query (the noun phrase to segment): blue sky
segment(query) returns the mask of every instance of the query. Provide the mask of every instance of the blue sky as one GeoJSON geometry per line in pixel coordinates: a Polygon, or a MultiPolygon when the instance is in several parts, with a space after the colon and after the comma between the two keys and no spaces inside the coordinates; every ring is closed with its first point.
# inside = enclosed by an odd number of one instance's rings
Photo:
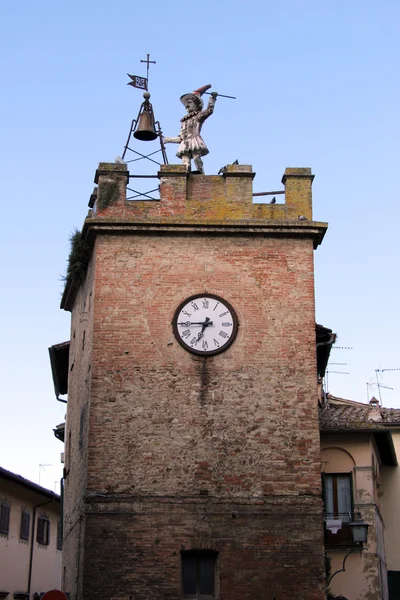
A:
{"type": "MultiPolygon", "coordinates": [[[[316,177],[313,186],[314,219],[329,222],[329,231],[315,256],[317,321],[338,333],[338,345],[353,349],[332,351],[332,362],[331,371],[344,371],[350,375],[329,374],[329,392],[363,402],[367,401],[367,382],[375,382],[375,369],[400,368],[398,303],[399,297],[398,251],[399,193],[398,185],[400,4],[396,1],[279,1],[163,3],[84,1],[55,2],[22,0],[18,3],[0,2],[0,71],[2,84],[0,164],[2,215],[1,251],[3,291],[0,297],[2,325],[1,378],[0,465],[39,482],[58,491],[62,445],[52,435],[52,428],[64,419],[65,407],[54,399],[47,347],[69,339],[69,313],[59,310],[70,232],[84,221],[97,163],[111,161],[122,152],[131,121],[138,113],[142,92],[127,86],[127,73],[145,75],[143,60],[148,52],[157,63],[150,71],[151,100],[165,135],[176,136],[182,114],[180,95],[210,82],[218,93],[236,96],[237,100],[218,99],[216,109],[202,130],[211,154],[205,159],[205,173],[216,174],[221,166],[236,159],[255,169],[254,191],[278,190],[285,166],[311,167],[316,177]]],[[[400,407],[400,370],[380,373],[381,384],[395,389],[381,388],[384,405],[400,407]]],[[[174,162],[175,146],[167,146],[169,161],[174,162]]],[[[378,388],[370,387],[369,396],[378,396],[378,388]]]]}

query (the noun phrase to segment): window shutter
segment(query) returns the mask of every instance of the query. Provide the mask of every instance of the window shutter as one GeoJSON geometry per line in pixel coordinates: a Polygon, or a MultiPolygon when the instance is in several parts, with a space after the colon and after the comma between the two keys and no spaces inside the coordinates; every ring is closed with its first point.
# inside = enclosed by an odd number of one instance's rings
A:
{"type": "Polygon", "coordinates": [[[183,592],[185,596],[196,595],[197,564],[196,556],[192,555],[190,556],[182,556],[182,566],[183,588],[183,592]]]}
{"type": "Polygon", "coordinates": [[[8,535],[9,531],[10,515],[10,506],[7,504],[3,503],[1,504],[0,515],[0,533],[7,535],[8,535]]]}
{"type": "Polygon", "coordinates": [[[215,597],[216,583],[216,572],[217,558],[218,554],[212,550],[190,550],[181,552],[182,568],[182,579],[183,597],[200,600],[210,600],[215,597]]]}
{"type": "Polygon", "coordinates": [[[44,544],[44,519],[40,518],[38,518],[37,527],[37,542],[43,544],[44,544]]]}
{"type": "Polygon", "coordinates": [[[199,589],[200,595],[213,595],[214,593],[215,564],[215,559],[211,556],[205,556],[200,558],[200,568],[199,589]]]}
{"type": "Polygon", "coordinates": [[[24,510],[21,515],[21,525],[20,538],[23,540],[28,541],[29,539],[30,527],[30,513],[24,510]]]}
{"type": "Polygon", "coordinates": [[[59,521],[57,525],[57,548],[58,550],[62,550],[62,545],[63,539],[62,532],[63,534],[62,527],[62,523],[59,521]]]}
{"type": "Polygon", "coordinates": [[[43,517],[39,517],[37,524],[37,542],[43,545],[48,545],[50,540],[50,522],[47,518],[43,517]]]}

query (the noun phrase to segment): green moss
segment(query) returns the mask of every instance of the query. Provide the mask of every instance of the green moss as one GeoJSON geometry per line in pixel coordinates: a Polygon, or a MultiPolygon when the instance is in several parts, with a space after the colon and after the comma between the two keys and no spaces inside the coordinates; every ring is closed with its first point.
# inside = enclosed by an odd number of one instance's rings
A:
{"type": "Polygon", "coordinates": [[[103,181],[99,187],[97,202],[97,207],[98,211],[103,211],[113,202],[117,201],[118,197],[118,187],[117,182],[111,181],[103,181]]]}
{"type": "Polygon", "coordinates": [[[70,251],[67,264],[67,270],[65,278],[65,281],[73,278],[80,283],[85,279],[89,261],[89,249],[82,237],[82,233],[76,229],[70,236],[70,251]]]}

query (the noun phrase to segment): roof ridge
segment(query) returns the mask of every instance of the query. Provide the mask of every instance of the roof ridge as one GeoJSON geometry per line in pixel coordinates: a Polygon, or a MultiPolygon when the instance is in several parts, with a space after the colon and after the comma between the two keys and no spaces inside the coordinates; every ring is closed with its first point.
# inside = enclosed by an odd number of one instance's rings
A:
{"type": "Polygon", "coordinates": [[[60,501],[60,495],[46,488],[27,479],[20,475],[14,473],[0,466],[0,478],[2,477],[13,481],[19,484],[29,488],[37,492],[50,497],[57,501],[60,501]]]}

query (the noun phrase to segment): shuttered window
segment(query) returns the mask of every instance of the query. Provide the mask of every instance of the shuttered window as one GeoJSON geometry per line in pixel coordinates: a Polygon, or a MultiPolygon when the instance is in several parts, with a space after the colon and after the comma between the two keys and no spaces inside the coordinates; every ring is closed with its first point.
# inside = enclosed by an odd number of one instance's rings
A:
{"type": "Polygon", "coordinates": [[[57,549],[62,551],[63,537],[62,522],[61,524],[60,520],[57,525],[57,549]]]}
{"type": "Polygon", "coordinates": [[[0,533],[6,535],[8,535],[9,531],[10,519],[10,507],[7,503],[3,502],[2,502],[0,506],[0,533]]]}
{"type": "Polygon", "coordinates": [[[50,521],[46,518],[39,516],[37,524],[37,542],[43,545],[49,545],[50,541],[50,521]]]}
{"type": "Polygon", "coordinates": [[[23,510],[21,514],[21,522],[20,535],[20,539],[23,540],[28,541],[29,539],[30,527],[30,514],[27,510],[23,510]]]}

